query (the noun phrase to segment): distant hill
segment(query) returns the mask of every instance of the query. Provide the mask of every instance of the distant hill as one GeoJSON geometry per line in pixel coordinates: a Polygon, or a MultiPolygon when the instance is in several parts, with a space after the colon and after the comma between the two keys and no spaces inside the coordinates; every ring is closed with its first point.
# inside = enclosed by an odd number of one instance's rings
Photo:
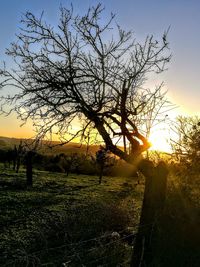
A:
{"type": "MultiPolygon", "coordinates": [[[[67,144],[62,145],[60,142],[56,141],[52,141],[50,142],[46,141],[42,141],[42,146],[39,151],[42,153],[46,154],[50,154],[69,153],[75,152],[80,153],[86,153],[87,149],[87,146],[83,144],[71,142],[67,144]]],[[[19,138],[14,138],[4,137],[0,136],[0,149],[6,149],[4,150],[11,149],[16,145],[19,145],[20,141],[26,140],[27,139],[19,138]]],[[[90,145],[88,149],[88,152],[92,154],[97,153],[95,152],[99,149],[99,145],[90,145]]]]}

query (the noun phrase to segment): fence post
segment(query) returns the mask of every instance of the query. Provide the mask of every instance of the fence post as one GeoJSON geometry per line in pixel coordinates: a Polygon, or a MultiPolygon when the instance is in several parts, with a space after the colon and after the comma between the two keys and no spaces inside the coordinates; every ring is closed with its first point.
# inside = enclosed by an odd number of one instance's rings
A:
{"type": "Polygon", "coordinates": [[[165,199],[166,195],[167,179],[168,171],[166,166],[164,162],[160,162],[156,168],[150,160],[144,160],[139,167],[141,172],[145,175],[145,188],[142,207],[139,226],[135,241],[133,253],[130,266],[135,267],[149,266],[152,259],[152,246],[151,244],[152,238],[155,233],[156,229],[156,224],[155,226],[156,219],[161,213],[164,207],[165,199]]]}
{"type": "Polygon", "coordinates": [[[32,161],[33,153],[32,151],[28,151],[26,155],[26,178],[27,186],[32,187],[33,182],[32,179],[32,161]]]}

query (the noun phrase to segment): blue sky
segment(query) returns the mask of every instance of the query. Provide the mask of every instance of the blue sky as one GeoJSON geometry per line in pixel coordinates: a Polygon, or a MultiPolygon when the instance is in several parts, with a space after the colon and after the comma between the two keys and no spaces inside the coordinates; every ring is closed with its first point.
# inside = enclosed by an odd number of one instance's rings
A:
{"type": "MultiPolygon", "coordinates": [[[[189,114],[193,114],[200,115],[200,0],[109,0],[106,1],[101,1],[106,9],[105,14],[109,15],[111,11],[116,14],[116,21],[124,28],[128,30],[133,30],[137,39],[142,40],[148,34],[154,34],[156,38],[161,37],[163,32],[170,26],[169,39],[171,51],[173,56],[169,66],[169,70],[160,77],[165,83],[165,87],[169,92],[168,94],[171,100],[180,107],[176,112],[185,112],[189,114]]],[[[11,42],[15,40],[15,33],[19,30],[21,14],[30,11],[36,14],[40,14],[44,9],[45,17],[49,22],[55,24],[59,16],[59,5],[69,6],[72,1],[75,12],[83,14],[90,5],[95,5],[100,1],[84,0],[74,0],[70,1],[50,0],[2,0],[0,7],[0,61],[5,60],[4,52],[11,42]]],[[[0,118],[1,126],[4,119],[0,118]]],[[[155,83],[157,82],[157,78],[155,78],[155,83]]],[[[16,125],[20,124],[15,122],[16,125]]]]}

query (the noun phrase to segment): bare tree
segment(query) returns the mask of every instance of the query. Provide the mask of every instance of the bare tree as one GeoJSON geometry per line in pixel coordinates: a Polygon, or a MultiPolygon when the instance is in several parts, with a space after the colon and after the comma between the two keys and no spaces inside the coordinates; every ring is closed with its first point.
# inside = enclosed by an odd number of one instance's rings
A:
{"type": "Polygon", "coordinates": [[[99,184],[101,184],[102,183],[103,173],[106,168],[110,168],[110,167],[114,166],[115,160],[115,158],[110,155],[110,151],[106,150],[104,147],[100,146],[100,148],[96,153],[95,162],[98,168],[99,172],[99,184]]]}
{"type": "MultiPolygon", "coordinates": [[[[28,11],[22,18],[22,26],[16,41],[6,53],[13,58],[16,66],[12,71],[5,68],[1,70],[1,80],[0,87],[4,88],[12,86],[16,87],[16,94],[3,97],[2,109],[11,104],[9,112],[14,110],[24,122],[31,118],[38,133],[38,139],[48,134],[57,133],[63,143],[71,141],[75,138],[84,136],[89,126],[93,128],[99,133],[98,137],[105,144],[105,148],[128,163],[133,164],[139,163],[141,154],[148,149],[150,145],[145,135],[140,131],[140,123],[136,119],[148,107],[148,103],[153,99],[160,101],[156,96],[157,90],[145,90],[145,82],[153,73],[158,74],[165,70],[166,64],[170,59],[167,37],[167,31],[163,35],[160,42],[152,36],[147,36],[143,43],[137,42],[131,31],[123,31],[120,26],[115,24],[113,13],[103,25],[101,18],[103,7],[99,4],[89,9],[85,16],[73,15],[73,8],[69,9],[61,7],[60,21],[57,27],[53,27],[43,20],[43,14],[38,18],[28,11]],[[116,139],[121,139],[123,143],[123,148],[118,147],[116,139]],[[78,124],[78,120],[83,127],[77,129],[73,126],[78,124]]],[[[153,197],[150,193],[153,189],[153,164],[146,166],[140,167],[146,178],[150,172],[150,176],[146,180],[149,189],[145,191],[148,197],[144,198],[141,220],[141,224],[151,225],[155,214],[152,210],[153,201],[148,201],[153,197]],[[150,216],[142,216],[146,213],[150,216]]],[[[143,235],[139,235],[136,244],[136,250],[137,256],[133,258],[132,266],[140,266],[140,260],[143,254],[142,249],[143,235]]],[[[148,226],[144,238],[148,256],[150,243],[148,236],[151,230],[148,226]]],[[[162,178],[166,179],[165,171],[162,178]]],[[[155,171],[160,172],[158,167],[155,171]]]]}
{"type": "Polygon", "coordinates": [[[13,170],[17,171],[15,172],[18,173],[19,171],[19,170],[23,156],[24,156],[25,152],[23,144],[23,142],[21,139],[19,144],[14,146],[13,155],[14,153],[13,166],[13,170]]]}
{"type": "Polygon", "coordinates": [[[149,99],[155,98],[156,93],[142,88],[149,73],[160,73],[165,69],[165,65],[170,59],[168,52],[168,43],[166,39],[166,33],[164,33],[161,44],[151,36],[147,36],[143,44],[136,42],[131,32],[126,32],[113,23],[114,16],[112,13],[108,22],[102,25],[100,18],[103,9],[100,4],[95,7],[91,8],[85,16],[74,16],[72,11],[62,7],[59,24],[57,28],[51,26],[43,20],[43,16],[36,18],[32,13],[28,12],[23,16],[21,32],[17,35],[18,39],[6,53],[15,60],[16,68],[10,71],[5,68],[1,70],[1,76],[4,80],[0,83],[3,88],[13,86],[17,89],[15,95],[4,96],[4,103],[12,105],[10,110],[15,110],[24,122],[31,117],[40,137],[56,131],[62,140],[67,142],[76,137],[83,135],[87,128],[92,125],[98,132],[107,147],[111,152],[130,163],[134,161],[142,152],[148,149],[150,145],[146,137],[140,133],[136,118],[144,111],[149,99]],[[111,136],[119,135],[123,138],[124,150],[117,147],[111,136]],[[85,121],[84,127],[75,131],[71,128],[77,118],[81,121],[85,121]],[[113,32],[117,37],[108,38],[108,34],[113,32]],[[126,145],[128,140],[131,149],[127,150],[126,145]],[[141,95],[139,104],[137,95],[141,95]],[[66,132],[68,136],[66,141],[66,132]]]}
{"type": "MultiPolygon", "coordinates": [[[[20,147],[21,157],[23,156],[26,169],[26,183],[28,187],[32,187],[33,183],[33,158],[36,152],[39,148],[41,145],[41,143],[39,139],[25,139],[20,141],[20,147]]],[[[20,159],[21,161],[21,158],[20,159]]]]}
{"type": "Polygon", "coordinates": [[[78,154],[73,152],[69,154],[60,153],[59,158],[62,162],[62,167],[63,167],[66,174],[68,176],[71,170],[74,166],[78,164],[78,154]]]}

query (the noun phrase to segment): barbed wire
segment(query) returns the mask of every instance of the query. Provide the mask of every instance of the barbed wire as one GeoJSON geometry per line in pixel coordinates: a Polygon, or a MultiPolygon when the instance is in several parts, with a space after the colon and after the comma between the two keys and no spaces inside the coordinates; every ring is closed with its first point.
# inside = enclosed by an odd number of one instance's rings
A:
{"type": "MultiPolygon", "coordinates": [[[[123,234],[123,232],[127,231],[127,227],[119,231],[113,231],[110,233],[109,234],[107,233],[97,237],[84,240],[78,242],[70,243],[63,245],[60,246],[47,248],[40,250],[35,251],[30,254],[31,255],[37,254],[43,252],[43,251],[52,250],[60,249],[69,246],[77,246],[88,243],[88,242],[102,240],[100,239],[105,239],[112,236],[113,232],[117,232],[119,234],[123,234]]],[[[140,223],[138,223],[138,224],[133,227],[136,228],[144,228],[152,225],[153,227],[154,223],[152,223],[140,225],[140,223]]],[[[137,234],[137,233],[135,230],[134,233],[124,236],[120,238],[117,239],[125,239],[131,236],[133,236],[137,234]]]]}
{"type": "MultiPolygon", "coordinates": [[[[38,262],[39,261],[40,263],[40,260],[36,255],[45,251],[47,252],[65,248],[65,247],[69,247],[72,246],[72,249],[73,251],[75,248],[73,246],[79,245],[85,243],[93,241],[97,241],[102,239],[107,238],[112,236],[112,233],[108,235],[102,235],[98,237],[89,239],[74,243],[62,245],[62,246],[47,248],[34,252],[30,254],[26,253],[26,252],[24,249],[23,252],[25,256],[24,262],[25,260],[29,261],[30,258],[34,259],[38,262]]],[[[86,249],[81,249],[77,250],[73,254],[65,256],[65,259],[69,259],[71,263],[72,261],[72,259],[78,255],[80,257],[79,253],[82,252],[87,253],[91,253],[91,252],[99,249],[99,246],[97,246],[92,248],[86,249]]],[[[102,245],[102,248],[106,248],[113,245],[121,242],[131,237],[133,237],[138,233],[131,233],[133,234],[126,235],[108,243],[102,245]]],[[[11,265],[12,263],[16,263],[17,259],[14,260],[2,266],[4,266],[5,267],[11,265]]],[[[95,260],[94,262],[98,261],[104,258],[109,257],[109,255],[104,256],[106,257],[102,257],[95,260]]],[[[152,222],[151,224],[141,225],[140,228],[152,225],[154,224],[152,222]]],[[[50,263],[45,263],[40,266],[48,266],[46,265],[50,263]]],[[[127,228],[126,228],[120,232],[123,233],[123,231],[127,230],[127,228]]],[[[140,235],[142,233],[141,229],[140,231],[140,235]]],[[[89,263],[93,263],[93,261],[91,262],[87,262],[89,263]]],[[[54,263],[56,261],[55,259],[54,263]]]]}
{"type": "MultiPolygon", "coordinates": [[[[39,253],[46,251],[46,252],[55,250],[70,246],[75,245],[82,243],[83,242],[78,242],[76,243],[75,243],[59,246],[58,247],[46,248],[42,250],[29,254],[27,253],[23,250],[24,254],[25,254],[27,259],[37,255],[39,253]]],[[[121,241],[126,239],[130,237],[135,235],[134,233],[129,235],[124,236],[113,241],[103,245],[103,248],[108,247],[114,244],[121,242],[121,241]]],[[[99,240],[103,238],[105,238],[112,235],[113,234],[111,234],[106,236],[104,235],[100,236],[99,238],[95,238],[86,240],[84,241],[91,242],[89,241],[99,240]]],[[[95,248],[90,248],[86,250],[84,250],[84,254],[86,252],[90,252],[89,253],[95,250],[99,249],[99,247],[93,247],[95,248]]],[[[79,249],[78,252],[76,249],[76,252],[74,254],[66,256],[68,257],[66,258],[72,258],[76,256],[77,254],[78,253],[82,251],[82,250],[79,249]]],[[[5,266],[10,265],[13,261],[13,263],[17,261],[15,260],[14,260],[3,266],[5,266]]]]}

